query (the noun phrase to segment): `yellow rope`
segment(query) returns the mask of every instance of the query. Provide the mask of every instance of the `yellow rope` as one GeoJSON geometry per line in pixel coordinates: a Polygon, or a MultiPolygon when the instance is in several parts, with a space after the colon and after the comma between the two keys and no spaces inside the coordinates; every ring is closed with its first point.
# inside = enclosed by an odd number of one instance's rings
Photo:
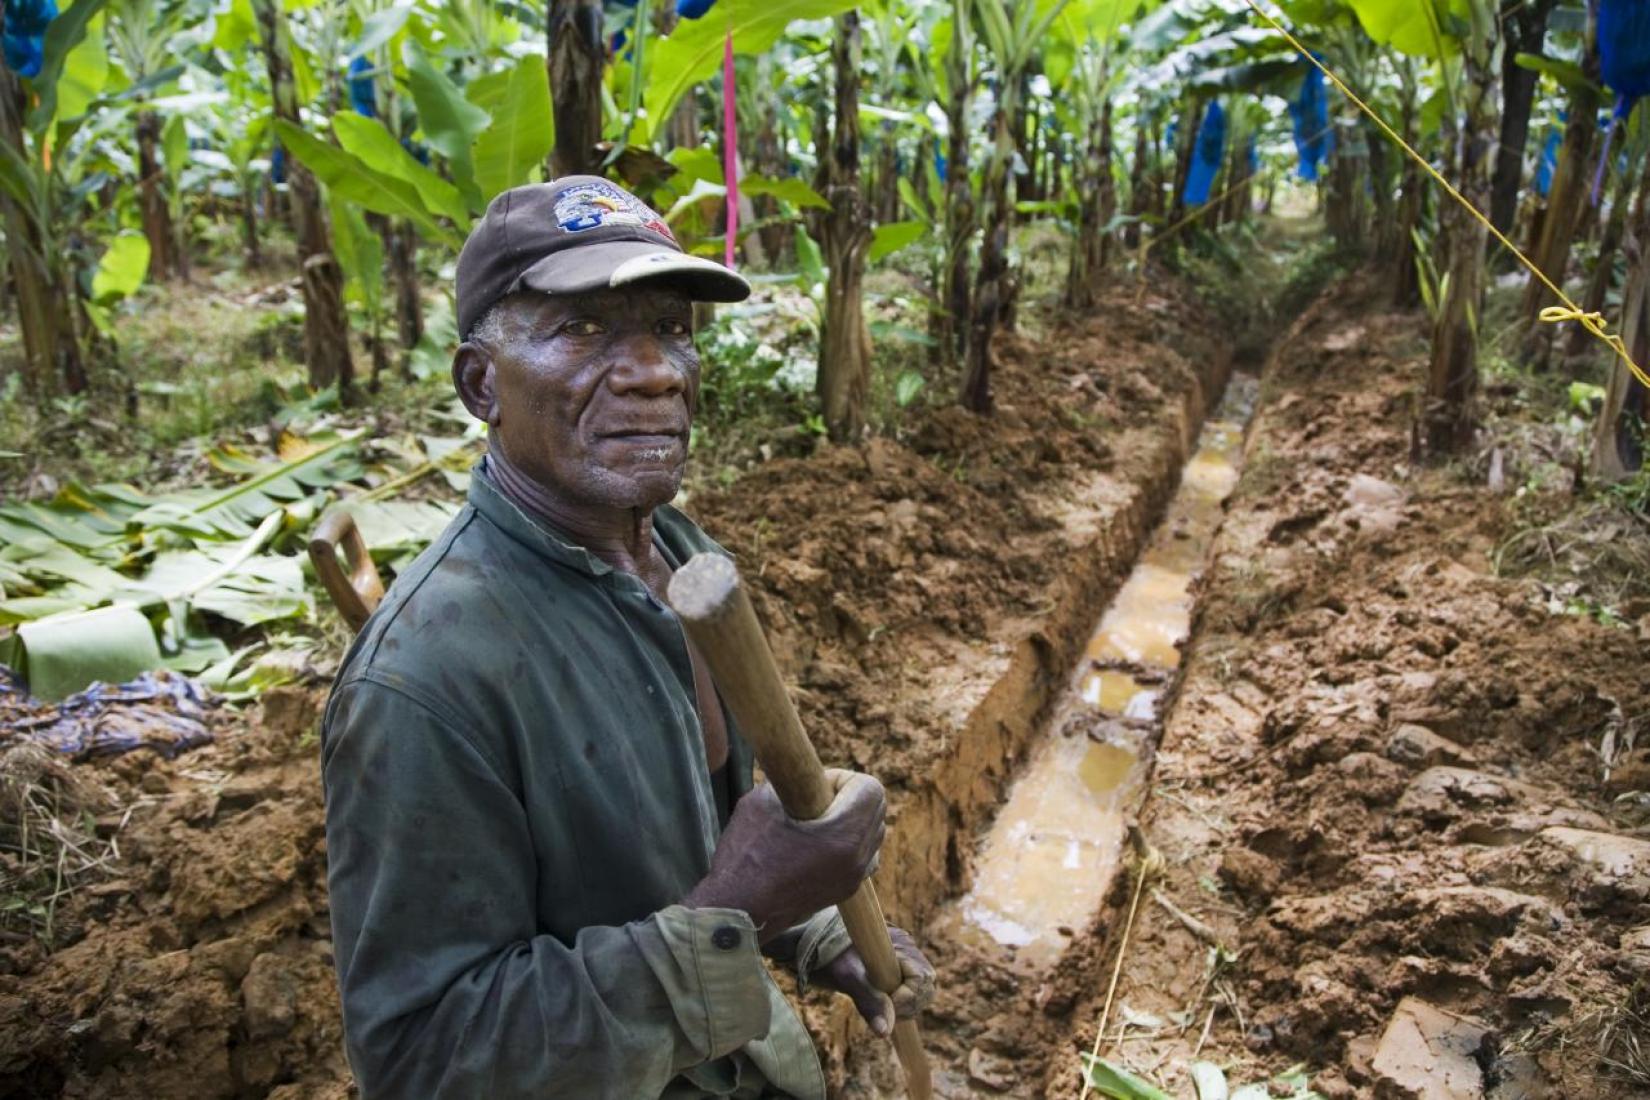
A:
{"type": "Polygon", "coordinates": [[[1544,308],[1538,316],[1542,322],[1555,324],[1573,320],[1610,347],[1641,383],[1650,389],[1650,375],[1635,362],[1620,335],[1610,333],[1602,314],[1585,312],[1472,203],[1332,71],[1326,66],[1275,18],[1260,7],[1256,0],[1245,0],[1246,4],[1304,57],[1440,185],[1446,193],[1475,217],[1499,243],[1511,252],[1563,305],[1544,308]]]}

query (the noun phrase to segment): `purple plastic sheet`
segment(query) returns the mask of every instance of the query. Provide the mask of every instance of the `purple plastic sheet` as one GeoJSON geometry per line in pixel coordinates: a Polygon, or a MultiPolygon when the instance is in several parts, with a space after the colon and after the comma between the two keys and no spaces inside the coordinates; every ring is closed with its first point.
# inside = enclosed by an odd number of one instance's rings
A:
{"type": "Polygon", "coordinates": [[[40,743],[77,761],[120,754],[144,747],[170,758],[214,739],[206,723],[207,711],[216,704],[208,692],[189,678],[164,671],[144,674],[124,684],[111,685],[98,682],[54,705],[34,698],[8,670],[0,666],[0,746],[13,739],[25,739],[40,743]]]}

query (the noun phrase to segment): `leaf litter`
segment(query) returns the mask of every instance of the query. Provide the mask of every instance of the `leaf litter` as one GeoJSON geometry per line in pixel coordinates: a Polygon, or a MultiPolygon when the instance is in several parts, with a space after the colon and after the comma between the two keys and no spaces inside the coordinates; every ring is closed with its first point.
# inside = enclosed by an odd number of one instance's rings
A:
{"type": "Polygon", "coordinates": [[[305,532],[330,504],[352,508],[374,558],[392,569],[403,567],[453,516],[476,452],[480,425],[471,422],[456,436],[415,434],[369,443],[360,429],[334,431],[323,419],[306,430],[296,415],[285,419],[268,458],[228,443],[207,450],[203,461],[227,483],[152,493],[125,484],[64,485],[49,500],[0,504],[0,660],[23,672],[38,695],[58,699],[96,680],[118,681],[159,666],[204,675],[215,685],[251,691],[276,679],[266,674],[229,684],[226,672],[246,650],[247,631],[276,624],[309,627],[318,621],[312,570],[300,550],[305,532]],[[421,483],[437,472],[444,480],[443,497],[428,496],[421,483]],[[238,636],[242,646],[233,652],[224,639],[238,636]]]}

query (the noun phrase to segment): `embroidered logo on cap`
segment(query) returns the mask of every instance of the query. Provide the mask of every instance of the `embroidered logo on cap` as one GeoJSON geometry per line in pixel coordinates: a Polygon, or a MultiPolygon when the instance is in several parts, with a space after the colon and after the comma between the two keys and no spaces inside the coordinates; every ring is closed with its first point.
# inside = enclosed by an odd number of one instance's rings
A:
{"type": "Polygon", "coordinates": [[[657,233],[674,242],[675,236],[658,214],[621,189],[601,181],[574,185],[557,197],[553,213],[558,227],[566,231],[576,233],[605,226],[632,225],[657,233]]]}

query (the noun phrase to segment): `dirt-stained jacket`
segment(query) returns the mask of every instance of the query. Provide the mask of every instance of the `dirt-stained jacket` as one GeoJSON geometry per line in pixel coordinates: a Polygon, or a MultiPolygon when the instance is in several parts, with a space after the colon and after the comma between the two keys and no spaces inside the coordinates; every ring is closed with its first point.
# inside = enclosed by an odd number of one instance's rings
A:
{"type": "MultiPolygon", "coordinates": [[[[801,1021],[767,974],[749,917],[733,909],[686,909],[676,904],[705,874],[719,833],[685,639],[676,617],[634,576],[613,569],[516,508],[489,480],[482,465],[472,479],[468,503],[438,540],[398,579],[345,658],[324,720],[323,753],[331,913],[349,1059],[364,1100],[754,1097],[823,1098],[825,1082],[801,1021]]],[[[665,506],[654,513],[655,541],[673,568],[698,551],[721,549],[680,513],[665,506]]],[[[847,945],[833,910],[813,921],[819,962],[847,945]]],[[[735,797],[752,783],[749,747],[733,736],[728,776],[735,797]]]]}

